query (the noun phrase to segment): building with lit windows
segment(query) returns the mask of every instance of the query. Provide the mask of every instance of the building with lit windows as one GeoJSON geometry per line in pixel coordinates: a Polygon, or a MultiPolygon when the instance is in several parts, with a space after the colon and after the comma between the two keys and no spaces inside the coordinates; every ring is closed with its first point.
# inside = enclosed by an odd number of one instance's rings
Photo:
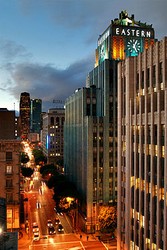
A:
{"type": "Polygon", "coordinates": [[[31,133],[36,133],[40,134],[41,126],[41,120],[42,104],[42,100],[40,99],[31,99],[30,117],[30,129],[31,133]]]}
{"type": "Polygon", "coordinates": [[[167,249],[167,155],[167,37],[162,40],[157,42],[138,56],[136,57],[129,57],[118,64],[118,184],[118,225],[117,234],[118,244],[117,249],[124,250],[136,249],[140,250],[155,249],[162,250],[167,249]]]}
{"type": "Polygon", "coordinates": [[[20,135],[22,139],[27,139],[28,135],[30,132],[30,94],[26,92],[22,92],[24,93],[21,93],[20,98],[20,135]]]}
{"type": "Polygon", "coordinates": [[[50,165],[51,163],[55,164],[63,159],[64,145],[64,137],[63,130],[64,126],[65,112],[64,108],[52,108],[54,109],[49,109],[49,111],[48,112],[43,114],[42,123],[42,130],[41,135],[42,147],[43,151],[47,158],[47,161],[50,165]]]}
{"type": "Polygon", "coordinates": [[[117,175],[118,164],[117,161],[117,108],[117,65],[119,61],[123,60],[127,57],[135,57],[154,43],[154,30],[152,26],[134,19],[134,15],[128,16],[127,11],[122,11],[117,19],[112,20],[107,29],[99,36],[95,53],[95,67],[88,75],[86,82],[86,88],[81,89],[66,100],[65,110],[65,134],[64,159],[65,173],[71,181],[73,181],[81,195],[83,202],[81,209],[87,218],[85,224],[87,232],[93,232],[99,229],[98,222],[98,214],[101,205],[110,204],[117,202],[117,188],[118,190],[117,175]]]}
{"type": "Polygon", "coordinates": [[[21,148],[20,141],[18,140],[14,140],[8,139],[10,140],[0,140],[0,173],[1,179],[0,197],[5,199],[6,207],[6,220],[7,218],[6,224],[7,230],[10,231],[19,230],[20,226],[20,152],[21,148]]]}

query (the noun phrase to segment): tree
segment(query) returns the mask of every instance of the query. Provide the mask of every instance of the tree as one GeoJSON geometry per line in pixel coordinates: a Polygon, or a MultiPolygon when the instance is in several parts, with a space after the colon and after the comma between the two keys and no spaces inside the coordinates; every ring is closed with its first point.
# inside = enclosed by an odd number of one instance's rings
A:
{"type": "Polygon", "coordinates": [[[98,218],[99,220],[100,231],[107,232],[114,232],[117,226],[117,211],[116,206],[101,206],[98,218]]]}
{"type": "Polygon", "coordinates": [[[41,150],[35,149],[32,151],[32,153],[34,156],[36,165],[39,165],[41,163],[46,163],[47,162],[47,158],[46,157],[41,150]]]}
{"type": "Polygon", "coordinates": [[[40,167],[40,172],[43,178],[47,175],[50,174],[50,176],[54,176],[59,175],[57,172],[56,167],[52,164],[47,164],[40,167]]]}
{"type": "Polygon", "coordinates": [[[21,163],[25,164],[29,161],[29,157],[27,153],[23,152],[21,152],[21,163]]]}
{"type": "Polygon", "coordinates": [[[34,170],[32,168],[28,167],[22,167],[21,170],[22,175],[25,177],[31,177],[32,173],[33,175],[34,170]]]}

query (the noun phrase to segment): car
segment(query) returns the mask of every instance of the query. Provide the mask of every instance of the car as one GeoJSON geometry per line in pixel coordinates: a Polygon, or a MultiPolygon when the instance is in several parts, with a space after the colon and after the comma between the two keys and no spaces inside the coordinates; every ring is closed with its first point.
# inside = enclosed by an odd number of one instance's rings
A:
{"type": "Polygon", "coordinates": [[[55,206],[54,209],[57,214],[58,215],[59,215],[63,216],[63,212],[59,209],[58,210],[55,206]]]}
{"type": "Polygon", "coordinates": [[[63,226],[60,224],[58,226],[58,230],[59,232],[63,232],[64,230],[63,226]]]}
{"type": "Polygon", "coordinates": [[[33,232],[39,232],[39,228],[37,223],[35,221],[32,225],[33,232]]]}
{"type": "Polygon", "coordinates": [[[60,222],[59,218],[55,218],[55,223],[56,225],[60,224],[60,222]]]}
{"type": "Polygon", "coordinates": [[[56,232],[54,226],[50,226],[49,225],[48,230],[49,235],[55,234],[56,232]]]}
{"type": "Polygon", "coordinates": [[[48,227],[53,226],[52,220],[48,219],[47,221],[47,225],[48,227]]]}
{"type": "Polygon", "coordinates": [[[39,232],[34,232],[33,237],[33,241],[39,241],[40,239],[39,232]]]}

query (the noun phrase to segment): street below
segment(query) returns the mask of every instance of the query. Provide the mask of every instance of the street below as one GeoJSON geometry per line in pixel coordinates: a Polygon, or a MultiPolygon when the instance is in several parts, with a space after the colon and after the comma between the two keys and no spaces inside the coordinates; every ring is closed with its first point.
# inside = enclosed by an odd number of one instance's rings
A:
{"type": "Polygon", "coordinates": [[[29,230],[23,233],[23,237],[19,241],[19,249],[30,250],[42,250],[46,249],[50,250],[54,249],[61,250],[75,250],[84,249],[88,250],[109,249],[93,235],[87,235],[82,232],[74,233],[69,218],[64,214],[57,214],[54,209],[55,205],[55,201],[53,199],[53,190],[51,190],[46,186],[45,182],[41,180],[39,172],[34,172],[33,179],[33,184],[29,187],[29,191],[24,193],[24,198],[26,198],[25,207],[24,206],[25,212],[28,216],[27,221],[28,219],[29,230]],[[33,232],[32,227],[33,223],[38,223],[40,238],[37,242],[33,240],[33,232]],[[56,230],[56,234],[50,235],[48,233],[47,220],[51,220],[56,230]],[[64,230],[63,232],[58,232],[58,225],[54,225],[55,218],[59,218],[64,230]],[[80,237],[81,233],[82,233],[82,238],[80,237]]]}

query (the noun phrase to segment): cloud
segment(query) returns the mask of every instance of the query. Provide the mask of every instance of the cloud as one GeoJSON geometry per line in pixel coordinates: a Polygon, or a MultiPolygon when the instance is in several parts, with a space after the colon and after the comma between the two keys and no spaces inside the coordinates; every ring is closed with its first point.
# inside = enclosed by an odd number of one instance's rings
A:
{"type": "Polygon", "coordinates": [[[2,57],[4,61],[14,61],[16,58],[18,61],[19,57],[20,59],[25,58],[31,57],[31,54],[27,52],[25,48],[21,45],[16,43],[16,42],[10,40],[0,39],[0,44],[1,58],[2,61],[2,57]]]}
{"type": "Polygon", "coordinates": [[[29,92],[31,98],[41,98],[43,102],[43,110],[47,111],[48,108],[53,107],[53,100],[61,100],[65,101],[66,98],[73,94],[73,93],[77,88],[82,87],[86,85],[86,77],[88,73],[93,67],[93,59],[94,61],[93,55],[89,58],[76,62],[69,67],[65,69],[56,69],[53,65],[47,64],[46,65],[29,63],[24,63],[13,65],[12,69],[10,73],[11,78],[14,84],[14,87],[10,87],[8,90],[15,98],[19,100],[21,92],[29,92]]]}
{"type": "Polygon", "coordinates": [[[96,41],[98,36],[106,29],[109,22],[115,18],[119,17],[119,13],[123,10],[128,10],[129,15],[134,14],[136,20],[140,20],[149,24],[153,24],[158,38],[164,36],[164,32],[166,32],[165,25],[167,21],[166,9],[167,9],[167,0],[152,0],[150,5],[150,1],[146,0],[140,0],[136,1],[132,0],[124,1],[126,0],[103,0],[105,1],[97,0],[68,0],[58,1],[50,0],[52,1],[40,0],[19,0],[22,7],[22,11],[30,15],[40,10],[43,14],[43,18],[49,17],[52,22],[57,26],[64,28],[69,29],[74,32],[78,29],[82,30],[87,29],[90,31],[88,36],[85,40],[85,42],[92,42],[96,41]]]}

